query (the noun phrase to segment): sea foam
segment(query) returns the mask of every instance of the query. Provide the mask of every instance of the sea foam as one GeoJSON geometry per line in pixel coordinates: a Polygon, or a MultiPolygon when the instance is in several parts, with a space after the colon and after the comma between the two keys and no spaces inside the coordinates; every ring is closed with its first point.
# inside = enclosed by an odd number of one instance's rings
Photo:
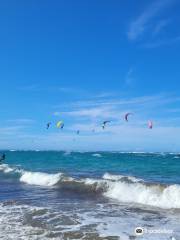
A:
{"type": "Polygon", "coordinates": [[[33,185],[46,186],[52,186],[58,183],[61,179],[63,175],[62,173],[52,174],[37,172],[32,172],[24,171],[22,174],[21,178],[20,176],[20,181],[25,183],[33,185]]]}
{"type": "Polygon", "coordinates": [[[0,171],[5,172],[3,173],[7,173],[15,171],[15,168],[10,167],[8,164],[1,164],[0,167],[0,171]]]}
{"type": "Polygon", "coordinates": [[[174,184],[175,185],[164,186],[156,184],[152,185],[148,185],[143,183],[130,183],[118,181],[114,182],[109,182],[108,190],[103,194],[106,196],[115,199],[121,202],[128,203],[134,203],[146,205],[163,208],[165,209],[176,208],[180,208],[180,185],[174,184]]]}
{"type": "Polygon", "coordinates": [[[169,185],[153,184],[147,183],[140,179],[133,176],[116,175],[105,173],[101,179],[89,178],[84,178],[78,179],[67,176],[60,172],[55,174],[51,173],[35,172],[25,171],[21,169],[13,168],[6,164],[0,165],[0,170],[6,174],[18,173],[19,180],[24,183],[32,185],[37,185],[47,187],[51,187],[56,186],[65,187],[72,186],[68,189],[74,191],[78,190],[82,193],[86,191],[90,191],[94,194],[95,192],[103,194],[105,197],[113,199],[122,203],[128,203],[141,204],[156,207],[167,209],[176,208],[180,208],[180,185],[176,184],[169,185]]]}
{"type": "Polygon", "coordinates": [[[98,153],[95,153],[91,155],[94,157],[100,157],[98,158],[102,157],[102,155],[98,153]]]}

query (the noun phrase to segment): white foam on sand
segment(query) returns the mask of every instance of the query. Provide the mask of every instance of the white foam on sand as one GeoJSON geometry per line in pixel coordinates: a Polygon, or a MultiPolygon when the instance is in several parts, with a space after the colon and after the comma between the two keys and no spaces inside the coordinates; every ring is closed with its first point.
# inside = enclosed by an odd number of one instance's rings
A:
{"type": "MultiPolygon", "coordinates": [[[[86,239],[86,233],[98,233],[100,237],[116,236],[124,240],[136,239],[135,228],[139,226],[145,229],[151,230],[156,229],[161,229],[172,230],[172,233],[160,234],[149,234],[147,233],[140,237],[143,240],[166,240],[179,239],[180,235],[179,221],[180,213],[173,211],[168,212],[159,210],[155,211],[144,208],[133,208],[133,205],[119,205],[110,203],[95,204],[92,209],[90,208],[76,207],[73,212],[59,211],[48,208],[39,207],[24,205],[20,205],[12,202],[12,204],[10,203],[0,204],[0,239],[4,240],[15,239],[31,240],[50,239],[58,240],[69,239],[67,238],[61,238],[61,234],[69,233],[73,232],[76,237],[79,232],[83,232],[83,237],[77,239],[86,239]],[[70,220],[69,224],[63,223],[63,217],[70,220]],[[54,237],[51,236],[55,233],[54,237]]],[[[87,239],[94,239],[92,237],[87,239]]],[[[69,238],[72,239],[76,238],[69,238]]]]}
{"type": "Polygon", "coordinates": [[[37,210],[41,208],[32,207],[24,205],[7,205],[0,204],[0,239],[2,240],[6,240],[15,239],[13,240],[20,239],[25,240],[32,239],[30,240],[45,239],[45,240],[49,238],[46,238],[47,231],[44,230],[38,227],[30,226],[32,225],[27,225],[23,222],[24,218],[25,215],[29,212],[37,210]]]}

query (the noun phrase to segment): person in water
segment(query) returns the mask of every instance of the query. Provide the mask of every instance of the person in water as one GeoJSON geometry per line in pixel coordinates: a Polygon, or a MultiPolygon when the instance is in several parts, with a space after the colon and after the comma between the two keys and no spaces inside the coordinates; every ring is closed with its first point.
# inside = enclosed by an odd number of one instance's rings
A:
{"type": "Polygon", "coordinates": [[[6,155],[4,153],[0,156],[0,164],[4,159],[5,161],[6,155]]]}

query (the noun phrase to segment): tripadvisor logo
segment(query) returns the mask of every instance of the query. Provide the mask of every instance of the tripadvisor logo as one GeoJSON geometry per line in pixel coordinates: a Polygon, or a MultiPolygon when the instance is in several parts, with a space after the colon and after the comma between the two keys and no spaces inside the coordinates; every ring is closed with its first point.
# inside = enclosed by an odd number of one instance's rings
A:
{"type": "Polygon", "coordinates": [[[138,227],[136,228],[135,229],[135,234],[138,236],[143,235],[144,231],[142,227],[138,227]]]}

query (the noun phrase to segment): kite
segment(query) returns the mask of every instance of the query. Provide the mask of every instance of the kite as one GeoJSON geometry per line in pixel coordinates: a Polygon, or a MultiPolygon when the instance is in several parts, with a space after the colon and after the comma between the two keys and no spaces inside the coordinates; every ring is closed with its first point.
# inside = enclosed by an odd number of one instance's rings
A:
{"type": "Polygon", "coordinates": [[[49,128],[51,124],[51,122],[48,122],[46,125],[46,129],[50,129],[49,128]]]}
{"type": "Polygon", "coordinates": [[[104,121],[102,125],[102,128],[105,129],[106,124],[112,122],[110,121],[104,121]]]}
{"type": "Polygon", "coordinates": [[[62,121],[58,121],[56,125],[57,128],[63,129],[64,127],[64,122],[62,121]]]}
{"type": "Polygon", "coordinates": [[[124,117],[127,122],[128,122],[128,116],[133,114],[131,113],[126,113],[124,117]]]}
{"type": "Polygon", "coordinates": [[[149,120],[148,123],[148,128],[151,129],[153,128],[153,122],[149,120]]]}

